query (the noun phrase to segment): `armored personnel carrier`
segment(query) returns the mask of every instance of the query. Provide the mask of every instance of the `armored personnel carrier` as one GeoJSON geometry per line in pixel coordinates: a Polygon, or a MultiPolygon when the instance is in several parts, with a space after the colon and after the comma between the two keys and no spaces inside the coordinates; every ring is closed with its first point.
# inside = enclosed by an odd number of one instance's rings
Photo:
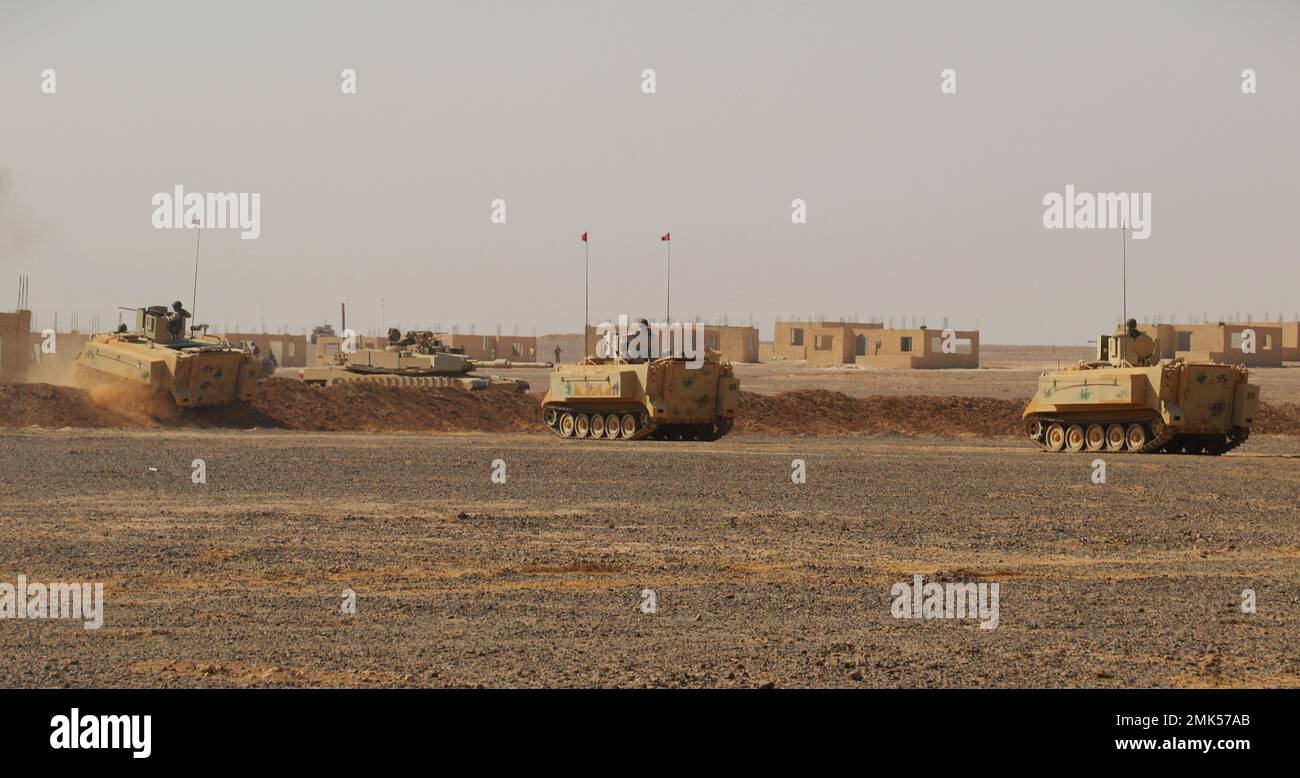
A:
{"type": "Polygon", "coordinates": [[[550,377],[550,385],[542,404],[543,422],[557,435],[564,438],[586,438],[612,440],[716,440],[731,431],[739,403],[739,384],[729,363],[721,362],[716,352],[706,351],[703,363],[696,367],[683,358],[636,359],[589,357],[577,364],[557,366],[550,377]]]}
{"type": "Polygon", "coordinates": [[[388,345],[381,349],[358,349],[329,355],[329,363],[322,366],[303,368],[298,371],[298,378],[308,384],[329,385],[342,381],[362,381],[395,385],[436,386],[458,387],[471,390],[500,389],[523,392],[528,390],[529,384],[526,380],[495,375],[477,375],[472,371],[481,366],[508,368],[514,366],[504,359],[483,364],[453,351],[439,341],[435,333],[427,331],[409,331],[404,335],[394,327],[388,334],[388,345]]]}
{"type": "Polygon", "coordinates": [[[1222,454],[1246,441],[1258,409],[1259,389],[1250,382],[1247,368],[1210,362],[1187,362],[1180,358],[1160,361],[1155,341],[1137,330],[1137,321],[1130,319],[1119,334],[1099,336],[1097,359],[1080,362],[1066,370],[1042,372],[1036,393],[1022,414],[1027,436],[1048,451],[1222,454]]]}
{"type": "Polygon", "coordinates": [[[171,398],[177,408],[218,406],[254,399],[259,366],[249,351],[232,346],[225,339],[208,335],[205,327],[187,328],[188,314],[177,301],[170,312],[165,305],[134,309],[136,316],[135,330],[127,330],[124,324],[116,332],[96,335],[86,342],[75,363],[77,382],[86,388],[106,384],[134,385],[171,398]]]}

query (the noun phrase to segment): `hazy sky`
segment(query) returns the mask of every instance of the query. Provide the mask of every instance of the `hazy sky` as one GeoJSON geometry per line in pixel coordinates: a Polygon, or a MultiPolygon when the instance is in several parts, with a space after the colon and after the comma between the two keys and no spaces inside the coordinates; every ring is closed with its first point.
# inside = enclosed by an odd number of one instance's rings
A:
{"type": "Polygon", "coordinates": [[[0,2],[0,307],[14,305],[19,273],[31,275],[31,304],[43,326],[76,310],[85,329],[93,312],[116,324],[115,306],[190,301],[195,233],[153,229],[151,197],[181,184],[189,191],[261,193],[261,236],[243,241],[236,231],[204,231],[197,312],[199,320],[253,326],[264,298],[269,328],[338,321],[338,302],[350,299],[350,324],[362,329],[460,324],[522,332],[578,331],[583,315],[582,231],[591,231],[592,316],[663,315],[665,231],[673,232],[673,314],[755,319],[767,339],[778,315],[914,316],[982,329],[985,342],[1082,344],[1119,317],[1120,234],[1114,230],[1046,230],[1042,222],[1046,192],[1151,192],[1152,237],[1128,243],[1131,314],[1300,312],[1300,3],[1292,2],[446,2],[0,2]],[[357,94],[340,93],[342,69],[357,70],[357,94]],[[1257,71],[1258,94],[1241,93],[1242,69],[1257,71]],[[955,69],[957,94],[940,94],[942,69],[955,69]],[[792,199],[807,200],[807,224],[791,223],[792,199]],[[507,224],[489,221],[494,198],[507,201],[507,224]],[[56,95],[40,91],[45,68],[56,70],[56,95]],[[645,68],[655,69],[657,94],[641,93],[645,68]]]}

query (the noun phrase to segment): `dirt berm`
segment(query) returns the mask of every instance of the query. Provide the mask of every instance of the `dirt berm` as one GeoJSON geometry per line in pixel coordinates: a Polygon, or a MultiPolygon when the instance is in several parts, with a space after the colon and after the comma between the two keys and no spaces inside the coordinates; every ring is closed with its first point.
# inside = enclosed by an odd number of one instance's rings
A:
{"type": "MultiPolygon", "coordinates": [[[[261,383],[257,399],[250,405],[176,412],[140,396],[43,384],[0,384],[0,427],[119,427],[266,428],[318,431],[542,432],[537,396],[500,390],[471,392],[458,389],[346,383],[320,388],[274,377],[261,383]]],[[[742,392],[741,412],[733,432],[783,435],[924,434],[1011,437],[1020,435],[1020,414],[1026,401],[970,397],[884,396],[860,398],[826,390],[799,390],[770,395],[742,392]]],[[[1281,404],[1262,406],[1255,432],[1263,434],[1300,434],[1300,405],[1281,404]]]]}

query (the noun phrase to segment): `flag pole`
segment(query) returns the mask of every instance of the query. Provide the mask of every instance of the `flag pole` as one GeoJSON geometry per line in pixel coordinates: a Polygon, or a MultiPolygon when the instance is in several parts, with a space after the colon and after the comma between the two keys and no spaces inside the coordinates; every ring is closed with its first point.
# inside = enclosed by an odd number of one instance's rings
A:
{"type": "Polygon", "coordinates": [[[584,356],[591,356],[588,338],[589,316],[589,249],[588,232],[583,232],[584,254],[584,263],[585,267],[584,276],[584,327],[583,331],[584,351],[584,356]]]}
{"type": "Polygon", "coordinates": [[[201,225],[197,225],[198,229],[196,235],[196,252],[193,289],[191,303],[191,314],[192,322],[191,327],[197,324],[196,309],[197,282],[199,267],[199,253],[201,242],[201,225]]]}
{"type": "Polygon", "coordinates": [[[666,315],[665,326],[671,322],[671,316],[670,312],[671,308],[670,302],[671,298],[671,240],[670,233],[665,233],[668,237],[666,241],[668,243],[667,250],[667,273],[666,296],[666,315]]]}
{"type": "Polygon", "coordinates": [[[1121,230],[1122,236],[1122,306],[1123,325],[1127,326],[1127,310],[1126,249],[1127,229],[1125,220],[1122,224],[1121,230]]]}

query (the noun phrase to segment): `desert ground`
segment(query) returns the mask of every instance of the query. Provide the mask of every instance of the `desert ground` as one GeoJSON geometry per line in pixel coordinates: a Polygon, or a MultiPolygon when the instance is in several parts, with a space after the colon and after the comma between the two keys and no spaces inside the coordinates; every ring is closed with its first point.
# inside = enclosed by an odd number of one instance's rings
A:
{"type": "MultiPolygon", "coordinates": [[[[291,417],[261,411],[217,424],[139,425],[113,417],[106,425],[49,387],[0,397],[27,410],[1,415],[0,580],[104,582],[104,626],[87,631],[79,621],[0,620],[0,687],[140,686],[1089,687],[1298,686],[1300,670],[1300,435],[1262,433],[1226,457],[1108,456],[1106,484],[1092,483],[1091,455],[1047,454],[997,429],[1029,391],[1045,357],[1030,353],[1016,366],[976,371],[800,371],[792,365],[744,366],[746,390],[825,389],[868,399],[859,407],[817,391],[795,403],[750,397],[751,415],[887,409],[889,419],[921,404],[913,395],[953,398],[917,414],[992,414],[977,435],[954,423],[907,435],[885,422],[839,435],[801,421],[787,429],[760,419],[716,443],[564,441],[528,428],[535,395],[510,400],[518,418],[486,432],[314,431],[274,428],[291,417]],[[979,619],[898,619],[891,614],[891,587],[920,574],[928,582],[997,582],[1001,596],[996,629],[980,629],[979,619]],[[207,484],[191,482],[194,459],[206,462],[207,484]],[[807,483],[791,482],[795,459],[806,463],[807,483]],[[1256,613],[1241,610],[1246,588],[1256,595],[1256,613]],[[58,406],[58,421],[39,425],[42,410],[58,406]],[[344,590],[355,592],[355,613],[343,613],[344,590]]],[[[480,402],[431,395],[442,410],[487,425],[480,402]]],[[[296,396],[287,382],[271,386],[281,406],[296,396]]],[[[405,406],[392,404],[377,415],[391,427],[405,406]]],[[[1274,383],[1291,387],[1293,368],[1283,368],[1274,383]]],[[[356,394],[348,402],[370,404],[376,396],[356,394]]]]}

